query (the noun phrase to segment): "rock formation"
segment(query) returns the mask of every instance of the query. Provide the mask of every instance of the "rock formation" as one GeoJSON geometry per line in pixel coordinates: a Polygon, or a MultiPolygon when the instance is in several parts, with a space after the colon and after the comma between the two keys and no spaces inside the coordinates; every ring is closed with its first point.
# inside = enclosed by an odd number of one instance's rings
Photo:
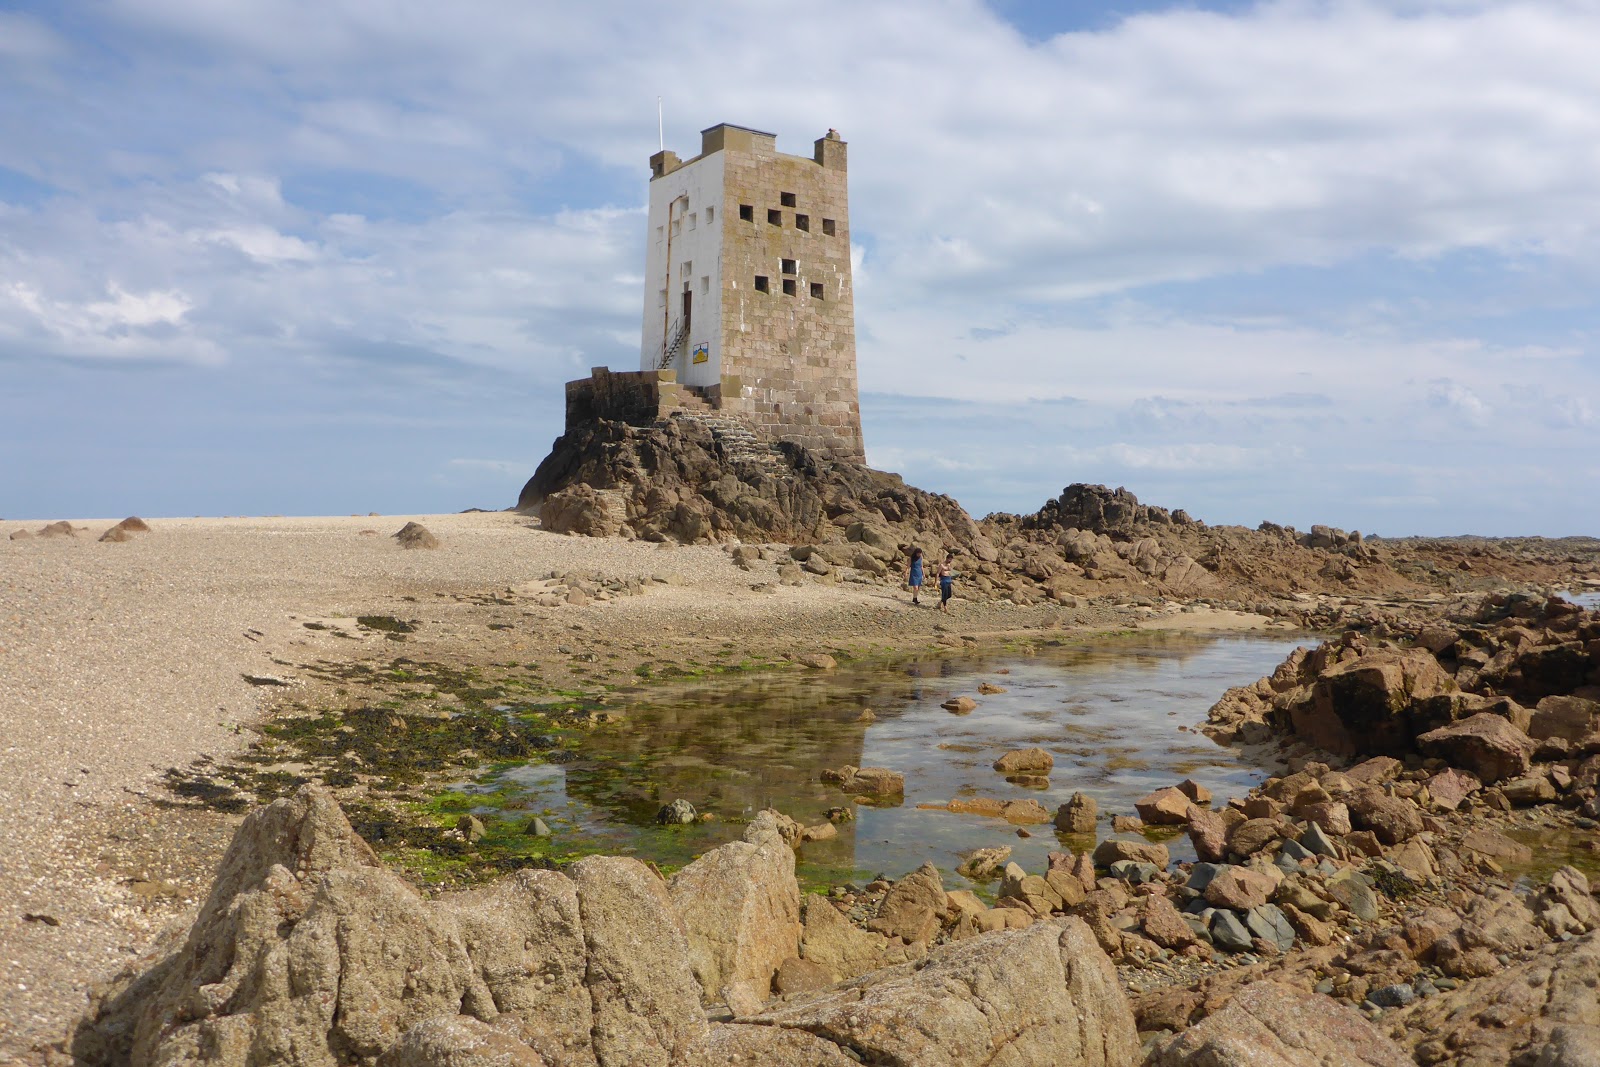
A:
{"type": "Polygon", "coordinates": [[[635,859],[591,856],[564,873],[527,870],[488,886],[428,900],[379,864],[326,792],[310,786],[245,817],[188,937],[164,942],[95,996],[71,1043],[72,1056],[95,1065],[147,1064],[428,1067],[499,1064],[511,1067],[692,1067],[731,1063],[838,1064],[867,1062],[1130,1066],[1138,1050],[1132,1015],[1112,967],[1083,923],[1068,919],[1036,924],[1018,932],[966,937],[928,952],[928,939],[952,917],[935,873],[909,877],[880,934],[853,927],[826,901],[810,897],[803,927],[798,921],[799,895],[781,818],[764,812],[746,838],[708,853],[668,883],[635,859]],[[793,974],[810,968],[819,983],[849,978],[847,986],[790,994],[759,1008],[783,966],[793,974]],[[754,994],[752,1025],[709,1023],[701,1000],[743,1005],[754,994]]]}

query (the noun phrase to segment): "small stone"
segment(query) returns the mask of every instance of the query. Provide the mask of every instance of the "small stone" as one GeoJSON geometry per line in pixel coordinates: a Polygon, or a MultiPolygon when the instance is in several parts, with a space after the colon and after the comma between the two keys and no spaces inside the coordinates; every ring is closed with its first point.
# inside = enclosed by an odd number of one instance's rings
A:
{"type": "Polygon", "coordinates": [[[691,824],[697,820],[697,812],[694,806],[686,800],[679,798],[660,808],[657,813],[656,818],[657,823],[664,825],[691,824]]]}
{"type": "Polygon", "coordinates": [[[524,833],[532,836],[544,838],[552,837],[552,831],[542,818],[534,817],[524,826],[524,833]]]}
{"type": "Polygon", "coordinates": [[[1293,947],[1296,937],[1295,930],[1283,912],[1275,905],[1268,903],[1251,910],[1246,917],[1246,925],[1249,932],[1255,936],[1273,943],[1280,952],[1286,952],[1293,947]]]}
{"type": "Polygon", "coordinates": [[[1034,746],[1033,748],[1013,750],[1004,754],[994,762],[993,766],[995,770],[1005,774],[1036,772],[1048,773],[1054,766],[1054,758],[1048,751],[1034,746]]]}
{"type": "Polygon", "coordinates": [[[1131,860],[1120,860],[1110,864],[1109,869],[1112,876],[1136,885],[1151,882],[1158,876],[1159,870],[1154,865],[1131,860]]]}
{"type": "Polygon", "coordinates": [[[1236,952],[1248,951],[1252,946],[1252,939],[1245,925],[1232,911],[1218,910],[1212,917],[1210,932],[1213,944],[1227,951],[1236,952]]]}
{"type": "Polygon", "coordinates": [[[1079,792],[1073,794],[1069,801],[1058,808],[1054,818],[1055,829],[1064,833],[1091,833],[1095,831],[1098,817],[1097,802],[1085,794],[1079,792]]]}
{"type": "Polygon", "coordinates": [[[1313,855],[1337,859],[1339,854],[1336,848],[1321,827],[1312,823],[1299,839],[1299,843],[1313,855]]]}
{"type": "Polygon", "coordinates": [[[1379,988],[1370,992],[1367,999],[1371,1003],[1383,1008],[1401,1007],[1410,1003],[1416,998],[1416,994],[1411,986],[1403,983],[1398,983],[1379,988]]]}
{"type": "Polygon", "coordinates": [[[464,814],[457,820],[456,829],[461,832],[469,843],[475,843],[483,838],[486,833],[486,828],[482,821],[470,814],[464,814]]]}
{"type": "Polygon", "coordinates": [[[801,665],[812,669],[827,670],[834,669],[837,665],[837,661],[830,655],[819,653],[805,653],[795,657],[795,661],[801,665]]]}

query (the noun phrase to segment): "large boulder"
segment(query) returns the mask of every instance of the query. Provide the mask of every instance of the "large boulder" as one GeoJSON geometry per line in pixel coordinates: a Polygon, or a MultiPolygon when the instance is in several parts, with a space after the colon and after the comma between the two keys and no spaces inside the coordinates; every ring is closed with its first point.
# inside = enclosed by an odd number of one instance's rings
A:
{"type": "Polygon", "coordinates": [[[765,995],[781,962],[798,954],[800,935],[800,895],[795,876],[794,853],[776,827],[776,820],[756,821],[747,830],[744,841],[732,842],[709,852],[680,870],[669,882],[669,891],[688,938],[691,967],[707,1001],[715,1001],[726,984],[743,980],[765,995]]]}
{"type": "Polygon", "coordinates": [[[494,1027],[470,1016],[439,1016],[419,1023],[407,1030],[398,1043],[379,1058],[377,1067],[548,1067],[548,1062],[533,1049],[494,1027]]]}
{"type": "Polygon", "coordinates": [[[464,1010],[493,1013],[492,999],[469,960],[454,918],[425,901],[405,881],[379,867],[370,849],[357,837],[328,793],[310,787],[247,815],[223,859],[215,884],[184,944],[154,966],[123,975],[97,997],[74,1039],[74,1055],[92,1062],[278,1064],[288,1067],[328,1067],[352,1060],[372,1061],[415,1023],[464,1010]]]}
{"type": "Polygon", "coordinates": [[[1139,1046],[1133,1016],[1110,961],[1082,921],[1068,918],[970,938],[940,947],[920,964],[889,969],[773,1009],[750,1021],[770,1026],[803,1030],[855,1051],[861,1062],[915,1064],[919,1067],[966,1067],[978,1063],[997,1067],[1119,1067],[1135,1063],[1139,1046]]]}
{"type": "Polygon", "coordinates": [[[1399,756],[1411,751],[1416,734],[1449,719],[1456,687],[1453,679],[1425,649],[1396,650],[1374,650],[1327,667],[1312,683],[1305,699],[1287,703],[1290,722],[1295,733],[1326,750],[1347,756],[1360,753],[1399,756]]]}
{"type": "Polygon", "coordinates": [[[587,986],[587,958],[577,885],[557,871],[522,870],[499,882],[442,897],[440,902],[455,915],[473,967],[496,1007],[496,1027],[517,1037],[555,1065],[594,1064],[589,1045],[594,1024],[592,996],[587,986]]]}
{"type": "Polygon", "coordinates": [[[927,953],[926,942],[905,943],[901,939],[862,929],[854,925],[825,898],[809,895],[802,901],[802,937],[800,957],[823,968],[835,983],[876,970],[920,958],[927,953]]]}
{"type": "Polygon", "coordinates": [[[1441,758],[1453,765],[1470,771],[1485,783],[1492,783],[1521,776],[1528,771],[1533,744],[1528,736],[1505,719],[1488,712],[1481,712],[1466,719],[1425,733],[1417,738],[1417,746],[1424,755],[1441,758]]]}
{"type": "Polygon", "coordinates": [[[593,1049],[600,1067],[666,1067],[687,1056],[690,1046],[704,1035],[706,1024],[700,1002],[701,989],[690,967],[688,941],[665,883],[640,861],[619,857],[589,857],[573,865],[587,952],[587,982],[594,1005],[593,1049]]]}
{"type": "Polygon", "coordinates": [[[1153,1048],[1144,1067],[1402,1067],[1414,1067],[1410,1056],[1352,1008],[1323,995],[1298,991],[1266,980],[1245,987],[1220,1011],[1153,1048]]]}

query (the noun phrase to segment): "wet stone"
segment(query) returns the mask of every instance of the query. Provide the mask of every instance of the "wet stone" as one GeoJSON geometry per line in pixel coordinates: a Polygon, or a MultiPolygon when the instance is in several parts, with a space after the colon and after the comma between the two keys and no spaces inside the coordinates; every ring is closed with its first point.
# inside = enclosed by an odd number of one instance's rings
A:
{"type": "Polygon", "coordinates": [[[1333,843],[1328,837],[1321,827],[1313,823],[1300,838],[1298,843],[1315,856],[1338,858],[1338,853],[1333,843]]]}
{"type": "Polygon", "coordinates": [[[1213,916],[1210,928],[1212,942],[1218,947],[1230,952],[1240,952],[1248,950],[1253,946],[1251,936],[1244,923],[1231,911],[1219,910],[1213,916]]]}
{"type": "Polygon", "coordinates": [[[679,798],[660,808],[656,816],[656,821],[661,825],[690,824],[697,820],[697,812],[694,806],[686,800],[679,798]]]}
{"type": "Polygon", "coordinates": [[[1380,988],[1373,991],[1368,995],[1368,1002],[1383,1008],[1401,1007],[1411,1003],[1416,997],[1416,993],[1410,985],[1399,983],[1380,988]]]}
{"type": "Polygon", "coordinates": [[[1254,935],[1271,942],[1277,946],[1280,951],[1287,951],[1292,948],[1295,941],[1295,932],[1284,913],[1276,906],[1269,903],[1253,909],[1248,913],[1246,920],[1247,929],[1254,935]]]}
{"type": "Polygon", "coordinates": [[[1144,884],[1155,880],[1159,874],[1159,869],[1152,864],[1139,862],[1132,860],[1120,860],[1111,864],[1109,869],[1112,876],[1134,884],[1144,884]]]}

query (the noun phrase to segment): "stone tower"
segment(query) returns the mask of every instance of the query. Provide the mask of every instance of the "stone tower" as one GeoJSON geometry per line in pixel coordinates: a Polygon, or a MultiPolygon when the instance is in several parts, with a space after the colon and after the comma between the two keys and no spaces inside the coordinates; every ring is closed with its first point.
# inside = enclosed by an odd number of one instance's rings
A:
{"type": "Polygon", "coordinates": [[[701,153],[685,162],[668,150],[652,155],[640,373],[657,379],[662,408],[671,408],[675,396],[737,418],[766,438],[798,442],[832,457],[857,462],[864,460],[856,369],[847,191],[847,147],[834,130],[815,141],[811,157],[779,153],[773,134],[723,123],[702,131],[701,153]]]}

